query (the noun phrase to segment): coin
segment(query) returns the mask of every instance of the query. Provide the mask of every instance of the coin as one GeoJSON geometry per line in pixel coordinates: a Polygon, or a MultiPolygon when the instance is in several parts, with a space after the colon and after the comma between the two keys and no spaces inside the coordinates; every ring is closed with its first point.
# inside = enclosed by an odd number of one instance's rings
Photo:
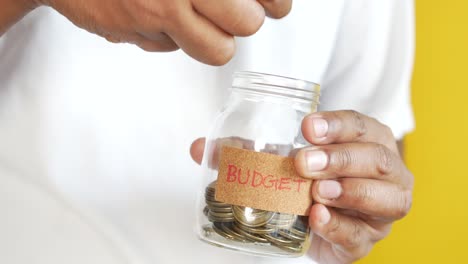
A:
{"type": "Polygon", "coordinates": [[[210,210],[209,213],[211,215],[215,217],[222,218],[232,218],[234,217],[232,212],[225,213],[221,212],[221,213],[210,210]]]}
{"type": "Polygon", "coordinates": [[[265,238],[270,242],[275,243],[273,244],[287,245],[291,245],[296,243],[290,239],[287,238],[280,235],[276,233],[271,233],[273,234],[266,234],[262,236],[265,238]]]}
{"type": "Polygon", "coordinates": [[[306,236],[297,235],[297,234],[292,232],[292,228],[291,230],[286,230],[282,229],[278,231],[278,235],[279,234],[284,237],[298,242],[304,242],[306,238],[306,236]]]}
{"type": "Polygon", "coordinates": [[[234,225],[233,226],[233,230],[240,234],[246,238],[255,242],[268,243],[268,240],[263,237],[253,234],[251,234],[239,228],[238,226],[234,225]]]}
{"type": "Polygon", "coordinates": [[[236,240],[236,238],[230,234],[229,234],[223,230],[221,225],[222,224],[214,222],[216,223],[213,223],[213,230],[219,235],[227,239],[234,240],[236,240]]]}
{"type": "Polygon", "coordinates": [[[208,214],[208,220],[212,222],[230,222],[234,221],[234,217],[222,217],[214,216],[210,211],[208,214]]]}
{"type": "Polygon", "coordinates": [[[267,234],[275,232],[275,229],[273,228],[268,228],[263,226],[257,227],[250,227],[243,225],[242,224],[238,222],[234,222],[235,225],[237,225],[237,227],[247,232],[255,234],[259,234],[259,235],[263,234],[267,234]]]}
{"type": "Polygon", "coordinates": [[[257,227],[262,226],[269,222],[274,215],[274,213],[272,212],[254,209],[248,207],[236,206],[232,206],[233,210],[234,218],[243,225],[249,227],[257,227]]]}
{"type": "Polygon", "coordinates": [[[251,241],[244,236],[236,232],[233,228],[233,224],[232,222],[230,223],[221,223],[221,227],[223,231],[229,234],[235,238],[235,240],[242,242],[247,242],[251,241]]]}
{"type": "Polygon", "coordinates": [[[297,216],[288,214],[276,213],[275,214],[271,219],[266,225],[266,227],[271,228],[284,229],[288,229],[293,225],[297,218],[297,216]]]}
{"type": "Polygon", "coordinates": [[[221,213],[232,213],[232,209],[231,206],[227,207],[215,207],[209,206],[209,209],[214,212],[221,213]]]}
{"type": "Polygon", "coordinates": [[[306,241],[308,237],[307,217],[299,217],[295,215],[282,213],[278,213],[247,207],[232,205],[215,200],[216,190],[215,188],[216,180],[207,186],[205,190],[205,199],[206,205],[202,211],[212,223],[211,230],[223,238],[243,243],[262,243],[277,247],[282,250],[294,253],[301,253],[303,249],[303,245],[306,241]]]}
{"type": "Polygon", "coordinates": [[[286,251],[294,253],[301,253],[303,249],[303,246],[299,244],[296,244],[292,245],[274,245],[277,247],[285,251],[286,251]]]}

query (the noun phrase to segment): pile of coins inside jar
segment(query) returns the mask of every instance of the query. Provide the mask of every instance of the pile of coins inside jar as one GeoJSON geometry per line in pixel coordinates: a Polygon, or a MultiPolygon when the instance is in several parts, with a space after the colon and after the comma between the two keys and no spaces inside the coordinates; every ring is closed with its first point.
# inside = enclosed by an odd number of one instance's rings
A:
{"type": "Polygon", "coordinates": [[[206,205],[204,208],[204,213],[212,224],[211,229],[219,235],[227,239],[245,243],[264,243],[269,245],[273,245],[285,251],[296,253],[302,253],[304,245],[308,238],[307,218],[290,214],[278,213],[222,203],[215,200],[215,181],[207,186],[205,192],[205,197],[206,205]]]}

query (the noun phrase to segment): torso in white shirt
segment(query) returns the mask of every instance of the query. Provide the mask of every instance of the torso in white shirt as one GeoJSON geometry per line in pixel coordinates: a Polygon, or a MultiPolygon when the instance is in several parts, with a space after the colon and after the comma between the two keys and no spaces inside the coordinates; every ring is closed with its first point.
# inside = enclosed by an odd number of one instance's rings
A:
{"type": "MultiPolygon", "coordinates": [[[[393,17],[378,17],[377,11],[389,16],[402,9],[411,13],[411,7],[401,1],[381,1],[380,6],[364,0],[351,6],[343,1],[295,1],[292,13],[285,20],[269,21],[254,38],[238,39],[238,53],[232,62],[221,68],[202,65],[182,53],[146,53],[128,44],[114,45],[75,27],[63,17],[46,8],[37,9],[0,39],[0,169],[0,205],[5,208],[7,217],[0,220],[0,232],[9,235],[0,237],[0,262],[5,263],[214,263],[311,263],[308,257],[292,260],[276,260],[251,257],[210,246],[198,241],[194,233],[196,193],[199,187],[200,169],[191,161],[188,150],[193,139],[205,135],[227,93],[233,71],[250,70],[277,74],[331,84],[325,89],[322,109],[357,108],[364,103],[369,104],[369,95],[360,94],[359,89],[368,94],[377,89],[372,81],[388,70],[381,70],[373,74],[364,70],[374,63],[388,64],[387,54],[361,62],[362,45],[387,42],[377,33],[379,28],[391,35],[393,17]],[[347,77],[350,84],[363,87],[351,90],[355,96],[342,83],[345,70],[340,69],[348,64],[355,63],[362,69],[347,77]],[[356,25],[342,25],[354,17],[356,25]],[[345,41],[351,54],[342,55],[348,49],[341,47],[345,41]],[[377,22],[374,30],[366,22],[377,22]],[[355,31],[343,33],[344,26],[355,31]],[[384,11],[391,6],[394,12],[384,11]],[[338,71],[329,68],[336,64],[338,71]],[[356,34],[364,39],[353,39],[356,34]]],[[[397,134],[412,128],[411,114],[408,102],[406,73],[411,69],[412,49],[400,62],[403,73],[391,78],[401,88],[385,92],[385,98],[373,97],[376,101],[386,99],[390,101],[388,109],[365,105],[367,111],[392,124],[397,134]],[[393,114],[389,110],[400,103],[404,123],[393,122],[393,114]]],[[[369,46],[369,52],[380,53],[388,46],[373,51],[369,46]]],[[[412,23],[409,14],[405,23],[412,23]]]]}

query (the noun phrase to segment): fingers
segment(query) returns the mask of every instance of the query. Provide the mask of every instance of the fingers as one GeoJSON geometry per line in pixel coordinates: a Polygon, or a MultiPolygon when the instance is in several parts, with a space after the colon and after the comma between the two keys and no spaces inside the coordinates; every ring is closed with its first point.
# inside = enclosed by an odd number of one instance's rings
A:
{"type": "Polygon", "coordinates": [[[236,36],[246,36],[251,35],[258,31],[264,21],[265,16],[265,12],[262,6],[254,0],[226,0],[222,1],[216,0],[193,0],[193,3],[195,10],[229,34],[236,36]]]}
{"type": "Polygon", "coordinates": [[[178,21],[167,28],[167,33],[184,52],[200,62],[212,65],[222,65],[228,62],[233,57],[235,50],[235,44],[233,36],[227,33],[196,12],[185,12],[184,17],[177,20],[178,21]]]}
{"type": "Polygon", "coordinates": [[[379,122],[375,119],[369,117],[352,110],[347,110],[343,111],[338,111],[314,113],[304,118],[302,125],[302,131],[305,139],[316,145],[321,145],[335,143],[358,142],[373,142],[383,144],[396,153],[399,152],[398,151],[393,134],[390,128],[379,122]]]}
{"type": "Polygon", "coordinates": [[[314,201],[334,208],[349,209],[363,213],[363,214],[391,221],[400,219],[407,215],[411,207],[412,201],[411,191],[404,189],[398,185],[386,182],[374,180],[354,178],[347,178],[338,180],[323,180],[314,182],[312,190],[314,201]]]}
{"type": "Polygon", "coordinates": [[[349,263],[362,257],[368,254],[373,244],[373,241],[377,240],[382,235],[377,231],[375,230],[360,219],[341,214],[336,211],[321,204],[316,204],[312,206],[310,213],[309,222],[311,229],[314,233],[330,243],[333,248],[335,255],[340,261],[340,263],[349,263]]]}
{"type": "Polygon", "coordinates": [[[196,163],[201,164],[203,158],[205,143],[205,138],[197,138],[192,144],[190,148],[190,154],[192,158],[196,163]]]}
{"type": "Polygon", "coordinates": [[[217,168],[222,147],[225,146],[235,147],[236,148],[252,150],[254,142],[250,140],[243,139],[238,137],[228,137],[226,138],[219,138],[215,140],[212,140],[207,143],[205,138],[200,138],[194,141],[191,146],[190,151],[192,158],[196,163],[201,164],[203,156],[205,150],[205,146],[210,153],[211,159],[207,161],[209,168],[217,168]]]}
{"type": "Polygon", "coordinates": [[[281,18],[287,15],[290,11],[292,7],[292,0],[258,0],[262,5],[265,9],[268,16],[274,18],[281,18]]]}
{"type": "Polygon", "coordinates": [[[373,143],[347,143],[343,144],[334,144],[330,145],[309,147],[300,150],[295,157],[295,166],[298,173],[304,177],[318,179],[327,179],[343,177],[353,177],[375,179],[403,184],[405,186],[412,186],[413,178],[410,172],[407,170],[399,156],[391,151],[384,145],[373,143]]]}
{"type": "Polygon", "coordinates": [[[153,52],[168,52],[177,50],[179,48],[175,42],[165,34],[161,33],[149,35],[148,34],[138,33],[137,37],[130,42],[135,44],[141,48],[146,51],[153,52]]]}

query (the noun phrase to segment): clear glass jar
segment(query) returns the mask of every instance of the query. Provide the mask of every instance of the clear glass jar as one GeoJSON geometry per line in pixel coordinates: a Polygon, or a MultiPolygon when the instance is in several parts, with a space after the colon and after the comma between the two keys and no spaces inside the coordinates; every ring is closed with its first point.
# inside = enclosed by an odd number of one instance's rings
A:
{"type": "Polygon", "coordinates": [[[311,82],[278,76],[251,72],[239,72],[234,74],[234,78],[231,93],[224,107],[218,116],[206,141],[205,151],[202,164],[203,170],[203,184],[199,198],[197,211],[198,215],[197,231],[199,238],[203,241],[213,245],[256,255],[283,257],[299,257],[307,251],[310,243],[310,239],[307,216],[301,216],[263,210],[224,203],[215,199],[218,166],[222,146],[229,146],[256,152],[264,152],[285,157],[293,157],[297,149],[303,148],[308,145],[301,132],[301,124],[304,117],[308,114],[316,111],[319,103],[320,86],[311,82]]]}

